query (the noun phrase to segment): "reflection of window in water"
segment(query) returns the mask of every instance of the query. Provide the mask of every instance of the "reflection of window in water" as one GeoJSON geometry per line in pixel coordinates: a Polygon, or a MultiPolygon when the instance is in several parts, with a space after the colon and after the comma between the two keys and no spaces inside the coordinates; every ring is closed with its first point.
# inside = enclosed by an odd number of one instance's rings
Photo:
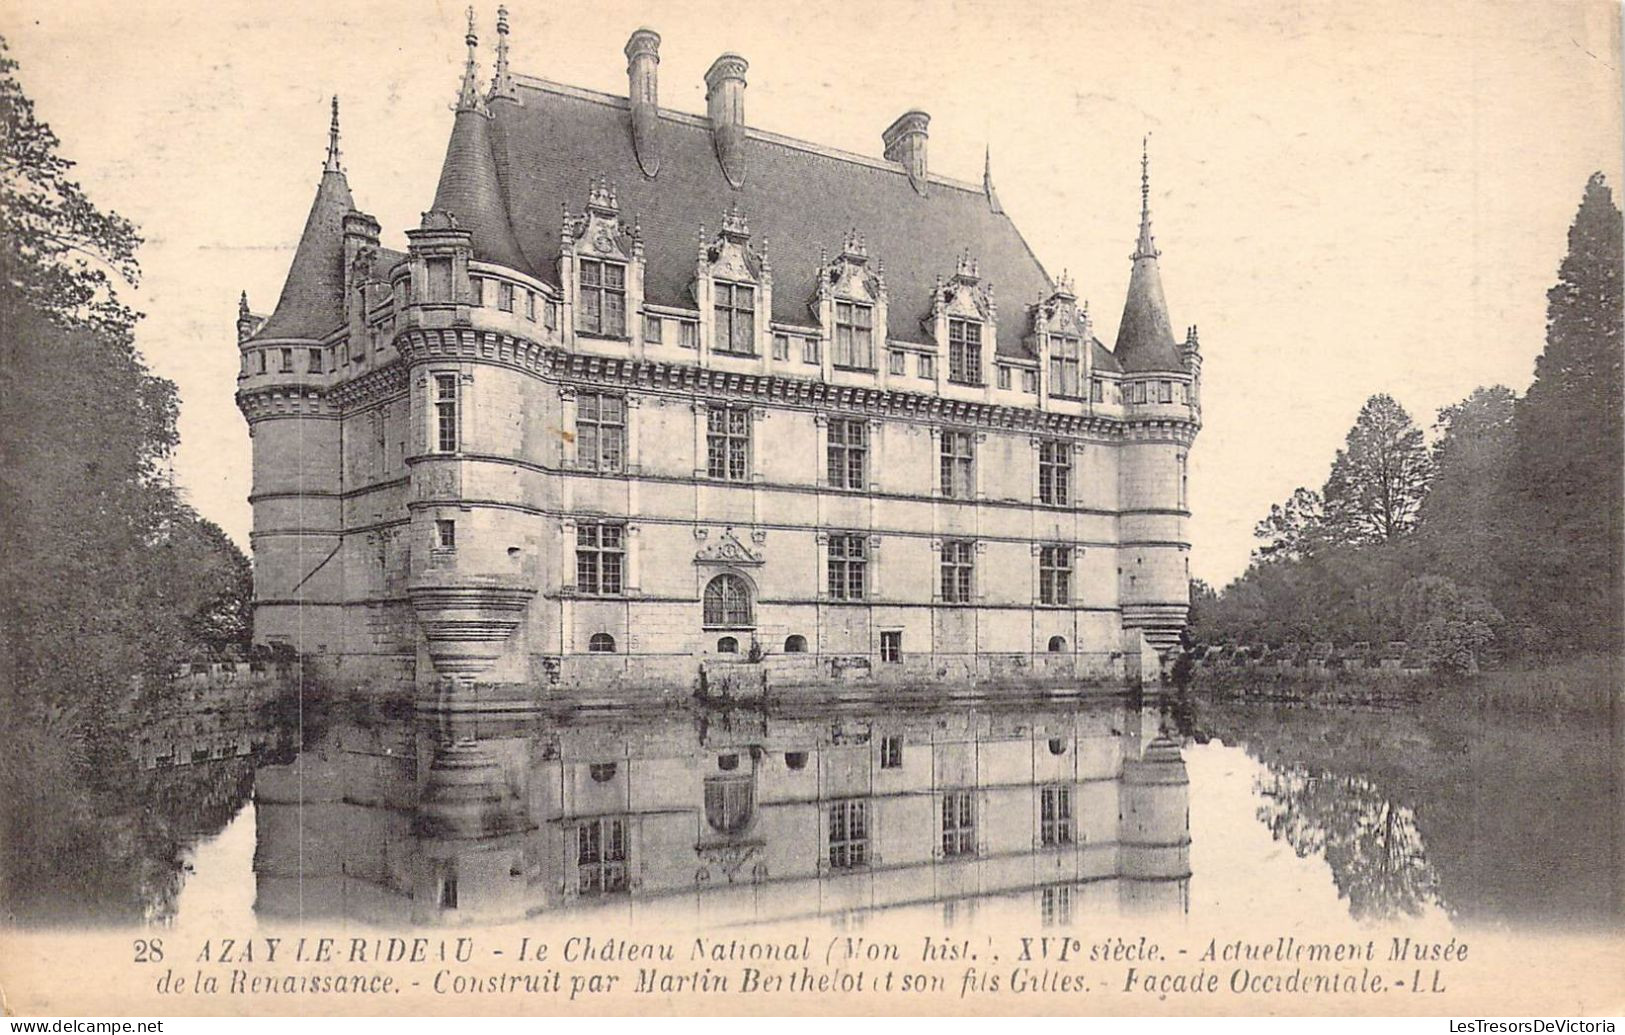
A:
{"type": "Polygon", "coordinates": [[[707,779],[705,783],[705,811],[708,824],[714,831],[724,834],[737,834],[749,824],[753,809],[753,780],[749,777],[707,779]]]}
{"type": "Polygon", "coordinates": [[[868,863],[868,850],[869,836],[866,812],[866,802],[858,800],[832,802],[829,814],[829,864],[831,868],[842,869],[860,867],[868,863]]]}
{"type": "Polygon", "coordinates": [[[975,853],[975,803],[973,793],[968,791],[955,791],[942,794],[942,851],[945,856],[971,855],[975,853]]]}
{"type": "Polygon", "coordinates": [[[1051,785],[1041,788],[1041,842],[1045,847],[1073,844],[1073,820],[1070,785],[1051,785]]]}
{"type": "Polygon", "coordinates": [[[945,927],[953,927],[960,922],[974,923],[977,913],[977,899],[949,899],[942,902],[942,920],[945,927]]]}
{"type": "Polygon", "coordinates": [[[1064,926],[1072,924],[1072,889],[1068,886],[1054,886],[1041,889],[1041,924],[1046,927],[1060,925],[1064,926]]]}
{"type": "Polygon", "coordinates": [[[628,891],[626,828],[624,820],[619,818],[604,818],[586,822],[577,828],[577,890],[582,895],[600,895],[628,891]]]}
{"type": "Polygon", "coordinates": [[[882,737],[880,766],[885,769],[902,767],[903,740],[900,735],[882,737]]]}

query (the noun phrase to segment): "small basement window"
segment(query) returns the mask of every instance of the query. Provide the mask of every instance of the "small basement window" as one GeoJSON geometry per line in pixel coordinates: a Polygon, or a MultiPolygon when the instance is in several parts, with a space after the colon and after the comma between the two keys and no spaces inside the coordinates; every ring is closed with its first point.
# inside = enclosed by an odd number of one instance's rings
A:
{"type": "Polygon", "coordinates": [[[616,645],[614,637],[607,633],[598,633],[591,636],[589,642],[589,652],[596,653],[615,653],[616,645]]]}

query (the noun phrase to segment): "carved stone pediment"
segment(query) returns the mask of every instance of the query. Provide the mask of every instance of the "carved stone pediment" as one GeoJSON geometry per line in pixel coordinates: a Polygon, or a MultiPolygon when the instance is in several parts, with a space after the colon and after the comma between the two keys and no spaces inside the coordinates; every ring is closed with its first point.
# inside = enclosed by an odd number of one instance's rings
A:
{"type": "MultiPolygon", "coordinates": [[[[723,217],[722,229],[714,238],[706,239],[702,226],[699,262],[703,274],[717,280],[760,285],[767,280],[768,264],[765,253],[765,246],[756,249],[751,246],[751,235],[745,215],[736,208],[731,208],[723,217]]],[[[697,298],[696,285],[691,285],[691,293],[697,298]]]]}
{"type": "Polygon", "coordinates": [[[959,258],[954,275],[946,280],[939,275],[936,282],[930,314],[921,324],[929,331],[936,320],[943,317],[993,323],[998,318],[993,296],[992,286],[980,279],[978,262],[966,253],[959,258]]]}
{"type": "Polygon", "coordinates": [[[635,225],[630,227],[622,220],[615,191],[605,178],[594,183],[590,191],[586,211],[578,216],[565,215],[564,237],[578,255],[628,263],[637,250],[641,235],[635,225]]]}
{"type": "Polygon", "coordinates": [[[1086,339],[1090,337],[1089,315],[1087,305],[1079,306],[1070,277],[1063,273],[1052,292],[1031,308],[1032,330],[1033,335],[1057,334],[1086,339]]]}
{"type": "Polygon", "coordinates": [[[700,547],[695,556],[695,564],[706,564],[740,566],[760,566],[764,561],[761,551],[748,546],[736,536],[732,527],[728,527],[714,541],[708,540],[700,547]]]}
{"type": "Polygon", "coordinates": [[[840,253],[831,260],[822,260],[813,296],[808,303],[810,312],[816,317],[821,313],[821,304],[830,297],[872,305],[880,303],[885,297],[883,266],[871,267],[865,239],[854,229],[844,240],[840,253]]]}

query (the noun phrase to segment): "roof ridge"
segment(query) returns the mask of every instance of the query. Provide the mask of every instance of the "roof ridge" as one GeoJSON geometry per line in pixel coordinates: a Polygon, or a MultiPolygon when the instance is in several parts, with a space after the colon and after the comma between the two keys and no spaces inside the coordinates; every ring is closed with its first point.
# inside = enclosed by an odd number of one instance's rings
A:
{"type": "MultiPolygon", "coordinates": [[[[746,125],[746,133],[752,139],[907,177],[907,173],[901,163],[746,125]]],[[[624,96],[526,74],[515,74],[514,79],[523,87],[624,110],[630,110],[630,101],[624,96]]],[[[655,111],[660,118],[680,124],[709,129],[711,121],[705,116],[657,105],[655,111]]],[[[981,185],[931,171],[927,176],[928,183],[983,196],[985,191],[981,185]]]]}

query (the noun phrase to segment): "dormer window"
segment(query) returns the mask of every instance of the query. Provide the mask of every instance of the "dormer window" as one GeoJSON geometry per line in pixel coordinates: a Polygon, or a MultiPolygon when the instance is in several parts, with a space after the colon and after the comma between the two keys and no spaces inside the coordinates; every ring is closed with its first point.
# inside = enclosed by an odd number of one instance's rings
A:
{"type": "Polygon", "coordinates": [[[578,321],[577,328],[580,332],[614,337],[624,337],[626,333],[626,267],[622,264],[582,258],[580,262],[578,321]]]}
{"type": "Polygon", "coordinates": [[[873,349],[873,307],[866,304],[838,300],[835,305],[835,320],[832,361],[833,366],[852,369],[874,370],[873,349]]]}
{"type": "Polygon", "coordinates": [[[715,306],[714,349],[719,352],[741,355],[755,355],[755,290],[752,286],[718,281],[715,285],[715,306]]]}
{"type": "Polygon", "coordinates": [[[1050,340],[1050,395],[1054,397],[1082,398],[1080,339],[1069,336],[1051,335],[1050,340]]]}
{"type": "Polygon", "coordinates": [[[950,319],[948,323],[949,329],[949,367],[948,378],[950,382],[972,386],[982,385],[981,362],[981,324],[966,320],[950,319]]]}

